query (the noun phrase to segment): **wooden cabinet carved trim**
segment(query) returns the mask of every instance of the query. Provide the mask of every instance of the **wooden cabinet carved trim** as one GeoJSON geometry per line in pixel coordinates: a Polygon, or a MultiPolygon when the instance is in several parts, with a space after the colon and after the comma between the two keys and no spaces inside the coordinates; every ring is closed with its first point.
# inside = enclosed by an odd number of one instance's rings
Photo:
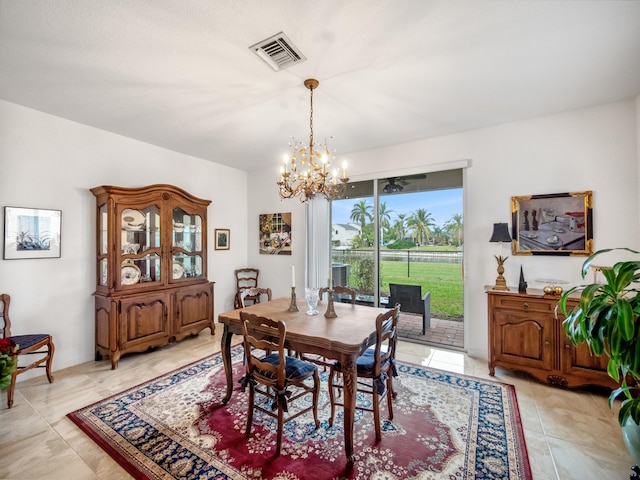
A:
{"type": "Polygon", "coordinates": [[[137,188],[103,186],[90,189],[96,198],[97,214],[96,247],[95,337],[96,361],[109,356],[114,370],[122,354],[142,351],[193,335],[208,327],[214,335],[213,298],[213,282],[207,281],[207,208],[211,201],[198,198],[177,187],[163,184],[137,188]]]}
{"type": "Polygon", "coordinates": [[[617,384],[606,374],[607,358],[593,356],[585,344],[574,347],[562,328],[562,318],[556,320],[554,312],[559,296],[545,295],[542,290],[528,289],[526,293],[518,293],[515,287],[508,292],[486,289],[488,297],[489,353],[489,372],[493,377],[496,367],[526,372],[542,382],[569,387],[590,386],[600,386],[617,389],[617,384]]]}

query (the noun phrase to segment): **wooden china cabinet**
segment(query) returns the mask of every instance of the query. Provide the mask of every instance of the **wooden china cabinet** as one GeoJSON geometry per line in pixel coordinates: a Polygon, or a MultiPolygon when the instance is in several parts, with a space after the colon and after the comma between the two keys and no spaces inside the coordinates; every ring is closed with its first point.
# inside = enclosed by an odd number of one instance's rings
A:
{"type": "MultiPolygon", "coordinates": [[[[527,289],[526,293],[519,293],[517,288],[512,287],[510,291],[491,290],[489,286],[486,290],[488,297],[489,349],[489,373],[493,376],[497,367],[525,372],[543,382],[567,387],[592,386],[600,386],[614,389],[619,386],[607,374],[607,356],[599,357],[592,355],[586,343],[575,347],[563,330],[562,323],[563,317],[556,319],[554,311],[560,296],[544,294],[542,290],[527,289]]],[[[572,308],[577,304],[577,300],[568,306],[572,308]]]]}
{"type": "Polygon", "coordinates": [[[91,188],[97,203],[95,321],[96,325],[95,338],[96,361],[109,356],[112,368],[116,370],[121,354],[139,352],[193,335],[208,327],[214,335],[213,298],[213,283],[207,280],[207,208],[211,201],[198,198],[175,186],[160,184],[137,188],[103,186],[91,188]]]}

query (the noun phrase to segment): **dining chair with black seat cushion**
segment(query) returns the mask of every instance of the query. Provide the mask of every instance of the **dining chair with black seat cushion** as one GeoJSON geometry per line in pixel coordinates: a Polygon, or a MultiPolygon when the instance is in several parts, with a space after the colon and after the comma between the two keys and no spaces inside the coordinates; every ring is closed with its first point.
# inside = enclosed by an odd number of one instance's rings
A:
{"type": "Polygon", "coordinates": [[[18,362],[17,366],[12,374],[10,384],[7,390],[8,394],[8,408],[12,407],[14,400],[14,395],[16,380],[18,375],[34,368],[45,368],[49,383],[53,383],[54,379],[51,369],[55,348],[51,334],[33,334],[11,335],[11,322],[9,314],[9,308],[11,299],[9,294],[0,294],[0,319],[3,323],[1,332],[3,338],[13,341],[18,347],[16,354],[18,362]],[[33,354],[36,359],[31,359],[33,354]],[[30,360],[24,363],[28,357],[30,360]]]}
{"type": "MultiPolygon", "coordinates": [[[[353,306],[356,300],[356,291],[350,287],[337,285],[333,287],[334,295],[337,294],[341,300],[344,299],[348,299],[353,306]]],[[[319,297],[320,301],[322,301],[324,294],[329,291],[329,287],[324,287],[319,290],[319,297]]],[[[335,295],[333,299],[335,300],[335,295]]]]}
{"type": "MultiPolygon", "coordinates": [[[[259,269],[247,267],[246,268],[236,269],[234,272],[236,279],[236,293],[234,301],[234,309],[244,308],[241,299],[241,294],[244,290],[258,287],[258,283],[259,269]]],[[[245,302],[250,300],[254,303],[258,303],[259,299],[251,296],[245,296],[245,302]]]]}
{"type": "Polygon", "coordinates": [[[247,297],[253,300],[254,303],[259,303],[264,295],[266,296],[266,300],[269,301],[272,299],[272,290],[269,288],[264,288],[256,287],[242,290],[240,294],[241,308],[247,307],[245,300],[247,297]]]}
{"type": "MultiPolygon", "coordinates": [[[[395,359],[397,340],[397,325],[401,306],[397,303],[394,308],[378,315],[376,319],[376,341],[375,345],[367,349],[357,360],[356,364],[358,381],[356,386],[358,391],[372,396],[373,407],[369,408],[356,404],[356,409],[373,412],[376,437],[376,441],[381,441],[380,404],[380,397],[386,396],[389,420],[393,420],[393,410],[392,401],[396,394],[393,388],[393,377],[397,375],[395,364],[395,359]]],[[[345,406],[336,399],[335,389],[340,394],[344,387],[337,377],[342,373],[342,368],[339,362],[335,362],[331,367],[328,380],[331,409],[329,424],[332,427],[336,406],[345,406]]]]}
{"type": "Polygon", "coordinates": [[[307,412],[312,411],[316,430],[319,426],[318,406],[320,383],[317,366],[313,364],[285,354],[286,326],[283,320],[276,321],[255,315],[243,310],[240,312],[245,352],[246,372],[241,382],[244,389],[249,387],[248,411],[246,431],[246,437],[250,436],[254,410],[258,410],[263,413],[277,419],[277,435],[276,456],[280,455],[282,440],[283,424],[307,412]],[[312,395],[312,404],[307,407],[296,406],[295,413],[289,413],[289,404],[306,395],[312,395]],[[263,397],[263,401],[257,402],[256,394],[263,397]],[[285,413],[289,414],[285,420],[285,413]]]}

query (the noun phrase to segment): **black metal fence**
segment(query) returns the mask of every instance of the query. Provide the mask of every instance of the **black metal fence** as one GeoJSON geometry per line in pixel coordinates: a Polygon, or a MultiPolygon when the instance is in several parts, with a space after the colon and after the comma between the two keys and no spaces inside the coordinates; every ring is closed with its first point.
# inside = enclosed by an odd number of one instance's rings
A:
{"type": "MultiPolygon", "coordinates": [[[[404,250],[382,250],[380,253],[380,261],[422,262],[460,264],[462,264],[463,258],[462,252],[448,251],[426,251],[404,250]]],[[[368,250],[348,250],[332,249],[332,262],[349,263],[355,260],[366,257],[372,257],[375,252],[368,250]]]]}

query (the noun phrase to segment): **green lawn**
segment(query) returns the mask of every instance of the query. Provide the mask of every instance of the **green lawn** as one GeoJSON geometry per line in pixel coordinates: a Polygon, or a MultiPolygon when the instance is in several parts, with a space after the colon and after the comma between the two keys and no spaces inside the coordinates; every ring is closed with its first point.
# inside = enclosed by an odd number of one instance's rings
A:
{"type": "Polygon", "coordinates": [[[423,294],[431,291],[431,315],[438,318],[463,321],[463,288],[462,265],[458,264],[419,262],[411,262],[409,278],[407,274],[407,262],[391,261],[381,261],[381,268],[382,281],[380,293],[389,294],[389,283],[421,285],[423,294]]]}

